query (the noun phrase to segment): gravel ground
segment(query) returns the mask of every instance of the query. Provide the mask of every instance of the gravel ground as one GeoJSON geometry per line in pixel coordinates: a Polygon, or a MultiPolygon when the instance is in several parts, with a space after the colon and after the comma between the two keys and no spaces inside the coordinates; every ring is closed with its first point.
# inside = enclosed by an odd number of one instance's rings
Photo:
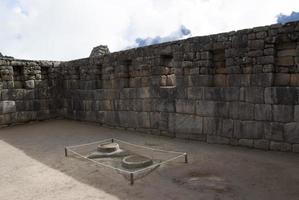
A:
{"type": "Polygon", "coordinates": [[[62,200],[70,199],[74,200],[117,199],[177,199],[195,199],[214,200],[223,199],[250,200],[254,199],[263,200],[279,200],[283,199],[292,200],[299,200],[299,154],[278,152],[268,152],[244,148],[209,144],[193,141],[174,139],[121,130],[102,127],[93,124],[64,120],[52,120],[0,129],[0,172],[0,199],[7,200],[51,199],[62,200]],[[108,138],[114,137],[142,145],[169,150],[189,152],[189,164],[184,164],[183,159],[174,161],[158,169],[144,178],[136,181],[131,187],[126,179],[113,170],[96,166],[91,162],[73,157],[64,157],[64,146],[85,143],[108,138]]]}

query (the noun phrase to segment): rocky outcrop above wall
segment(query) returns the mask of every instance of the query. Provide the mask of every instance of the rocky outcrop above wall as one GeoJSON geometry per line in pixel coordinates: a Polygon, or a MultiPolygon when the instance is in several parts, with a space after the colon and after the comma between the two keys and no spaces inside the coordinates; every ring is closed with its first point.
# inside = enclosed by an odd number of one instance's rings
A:
{"type": "Polygon", "coordinates": [[[98,46],[93,48],[92,53],[91,51],[90,57],[103,56],[101,55],[109,54],[110,52],[108,46],[104,45],[100,45],[98,46]]]}
{"type": "Polygon", "coordinates": [[[0,59],[0,127],[6,126],[11,124],[24,123],[29,121],[47,119],[58,116],[56,110],[58,105],[57,101],[59,98],[59,92],[57,92],[57,85],[58,71],[54,69],[59,65],[59,62],[39,61],[16,60],[11,58],[6,58],[4,57],[0,59]]]}
{"type": "MultiPolygon", "coordinates": [[[[97,122],[101,124],[160,135],[203,141],[210,143],[237,145],[267,150],[290,151],[299,152],[299,23],[290,23],[283,25],[274,25],[194,38],[129,50],[93,57],[61,63],[56,72],[54,63],[49,68],[54,70],[55,85],[59,85],[59,98],[52,92],[51,101],[60,100],[57,104],[60,109],[54,106],[54,113],[69,119],[97,122]]],[[[11,71],[12,63],[3,65],[9,68],[0,67],[5,70],[2,83],[11,89],[16,90],[7,76],[12,78],[11,71]]],[[[25,78],[22,82],[25,91],[37,90],[35,80],[25,78]]],[[[14,113],[14,102],[8,102],[6,113],[14,113]]],[[[18,85],[18,78],[14,78],[14,85],[18,85]]],[[[12,97],[10,101],[16,101],[16,97],[12,97]]],[[[42,110],[53,110],[46,108],[42,110]]]]}

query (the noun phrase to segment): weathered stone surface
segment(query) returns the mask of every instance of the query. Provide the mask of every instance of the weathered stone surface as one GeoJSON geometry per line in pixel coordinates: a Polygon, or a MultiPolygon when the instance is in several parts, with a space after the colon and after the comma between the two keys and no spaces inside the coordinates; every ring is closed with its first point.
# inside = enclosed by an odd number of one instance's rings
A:
{"type": "Polygon", "coordinates": [[[235,121],[234,128],[234,136],[241,139],[241,138],[248,139],[262,139],[264,135],[264,124],[263,122],[253,121],[235,121]]]}
{"type": "Polygon", "coordinates": [[[254,140],[254,142],[253,147],[258,149],[267,150],[269,149],[269,142],[268,140],[260,139],[258,140],[254,140]]]}
{"type": "Polygon", "coordinates": [[[287,105],[274,105],[272,106],[273,110],[273,121],[282,122],[289,122],[293,121],[294,110],[293,106],[287,105]]]}
{"type": "Polygon", "coordinates": [[[272,120],[272,106],[267,104],[256,104],[255,106],[255,110],[254,112],[255,116],[254,118],[255,120],[270,121],[272,120]]]}
{"type": "Polygon", "coordinates": [[[293,144],[292,147],[292,151],[296,153],[299,153],[299,144],[293,144]]]}
{"type": "Polygon", "coordinates": [[[220,118],[216,118],[204,117],[203,120],[203,124],[204,130],[203,128],[203,133],[209,135],[220,135],[222,131],[222,120],[220,118]]]}
{"type": "Polygon", "coordinates": [[[266,89],[265,87],[265,92],[264,97],[265,95],[265,103],[270,104],[284,104],[286,105],[291,104],[289,105],[297,104],[298,100],[298,90],[297,88],[289,87],[267,87],[266,89]]]}
{"type": "Polygon", "coordinates": [[[176,133],[177,136],[179,133],[179,137],[191,139],[189,133],[192,133],[201,134],[203,130],[203,121],[202,117],[199,117],[191,115],[181,114],[172,114],[168,117],[170,117],[169,122],[169,129],[176,133]]]}
{"type": "Polygon", "coordinates": [[[265,132],[265,138],[270,140],[279,141],[283,141],[284,139],[284,124],[282,123],[273,122],[269,122],[264,124],[265,132]]]}
{"type": "Polygon", "coordinates": [[[213,135],[207,135],[207,143],[211,143],[222,144],[229,144],[230,142],[229,138],[219,136],[213,135]]]}
{"type": "Polygon", "coordinates": [[[192,100],[189,100],[180,99],[176,100],[176,112],[179,113],[195,114],[196,101],[192,100]]]}
{"type": "Polygon", "coordinates": [[[260,87],[247,87],[243,90],[245,90],[245,101],[251,103],[261,104],[264,103],[264,88],[260,87]]]}
{"type": "Polygon", "coordinates": [[[291,122],[293,123],[289,123],[285,124],[284,130],[285,132],[285,139],[287,142],[294,143],[299,143],[299,123],[295,122],[291,122]]]}
{"type": "Polygon", "coordinates": [[[279,151],[291,151],[292,149],[292,145],[291,145],[287,143],[277,142],[271,141],[270,146],[270,150],[279,151]]]}
{"type": "Polygon", "coordinates": [[[17,112],[16,111],[16,106],[15,101],[0,101],[0,114],[4,114],[17,112]]]}
{"type": "Polygon", "coordinates": [[[240,139],[238,142],[239,145],[242,146],[252,148],[253,146],[253,140],[251,139],[240,139]]]}
{"type": "Polygon", "coordinates": [[[25,87],[28,89],[34,89],[35,85],[35,84],[34,80],[27,80],[29,81],[25,81],[25,87]]]}

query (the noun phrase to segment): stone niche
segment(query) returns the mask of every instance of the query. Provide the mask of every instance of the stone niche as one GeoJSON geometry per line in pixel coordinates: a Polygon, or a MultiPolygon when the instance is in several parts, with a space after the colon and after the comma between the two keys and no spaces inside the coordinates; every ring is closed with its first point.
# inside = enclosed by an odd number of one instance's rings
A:
{"type": "Polygon", "coordinates": [[[23,89],[25,88],[24,75],[24,67],[22,66],[13,66],[13,74],[14,88],[17,89],[23,89]]]}
{"type": "Polygon", "coordinates": [[[216,69],[223,68],[227,67],[225,65],[225,49],[218,49],[213,51],[212,52],[213,64],[216,69]]]}
{"type": "Polygon", "coordinates": [[[291,67],[295,65],[297,63],[298,59],[298,46],[296,42],[286,41],[288,42],[278,42],[276,46],[276,65],[280,67],[291,67]]]}
{"type": "Polygon", "coordinates": [[[161,68],[160,86],[160,87],[164,87],[169,88],[176,87],[176,75],[174,74],[174,70],[172,60],[173,62],[173,56],[170,54],[165,54],[167,55],[162,55],[160,56],[161,68]]]}

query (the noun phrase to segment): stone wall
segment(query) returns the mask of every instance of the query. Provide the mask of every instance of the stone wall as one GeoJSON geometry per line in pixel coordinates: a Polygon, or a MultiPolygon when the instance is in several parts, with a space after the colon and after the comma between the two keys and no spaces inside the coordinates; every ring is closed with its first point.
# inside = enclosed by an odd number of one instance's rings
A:
{"type": "Polygon", "coordinates": [[[114,53],[61,63],[58,68],[59,74],[55,84],[60,87],[59,98],[52,96],[50,101],[57,100],[58,110],[54,105],[54,113],[70,119],[94,122],[109,126],[118,127],[160,135],[224,144],[238,145],[261,149],[299,152],[299,22],[282,25],[274,25],[207,36],[190,38],[186,40],[178,41],[118,52],[114,53]]]}
{"type": "Polygon", "coordinates": [[[0,127],[2,127],[13,124],[24,123],[29,121],[49,119],[58,116],[56,110],[58,105],[57,100],[58,94],[56,84],[58,83],[57,78],[58,73],[55,67],[59,65],[59,62],[39,61],[18,60],[11,58],[6,58],[4,57],[0,59],[0,127]]]}

